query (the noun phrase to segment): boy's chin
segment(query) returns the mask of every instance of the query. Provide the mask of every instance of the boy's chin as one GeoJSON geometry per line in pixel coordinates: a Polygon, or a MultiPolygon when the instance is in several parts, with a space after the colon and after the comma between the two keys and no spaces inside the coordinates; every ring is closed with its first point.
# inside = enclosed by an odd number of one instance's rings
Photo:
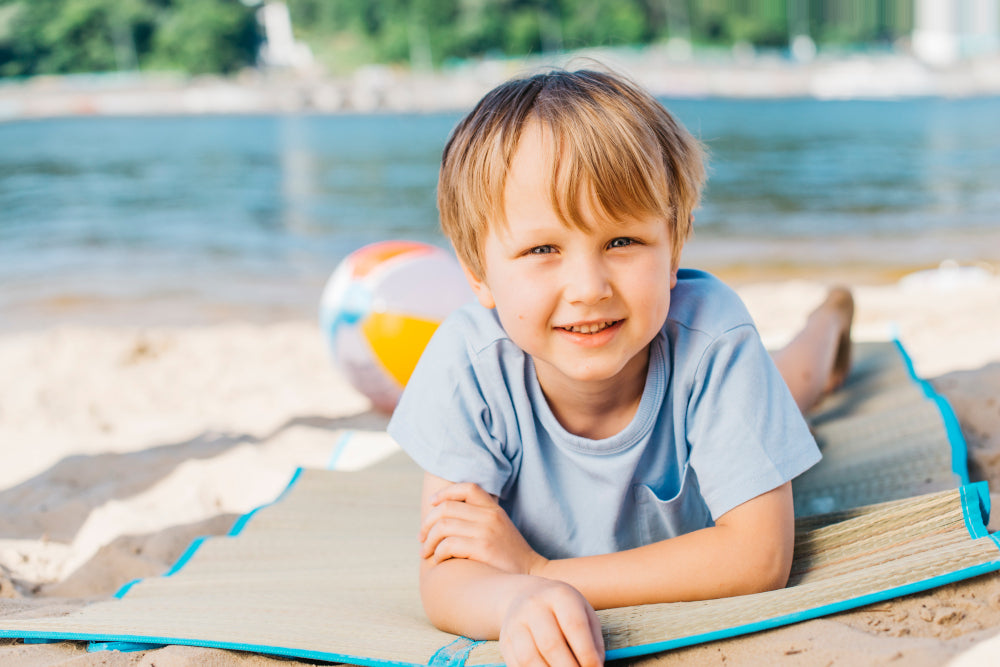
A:
{"type": "MultiPolygon", "coordinates": [[[[628,370],[633,360],[631,359],[626,363],[613,363],[582,367],[578,365],[553,369],[567,382],[582,385],[597,385],[625,381],[628,370]]],[[[646,363],[643,359],[643,368],[646,363]]]]}

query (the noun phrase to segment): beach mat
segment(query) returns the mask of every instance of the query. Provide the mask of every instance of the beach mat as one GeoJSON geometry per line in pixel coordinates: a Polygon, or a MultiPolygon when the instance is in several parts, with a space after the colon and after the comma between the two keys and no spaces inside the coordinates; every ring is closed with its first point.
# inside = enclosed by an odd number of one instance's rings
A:
{"type": "Polygon", "coordinates": [[[853,361],[850,375],[842,388],[829,396],[809,414],[809,424],[824,457],[818,464],[793,481],[796,516],[824,513],[955,488],[969,482],[966,447],[958,421],[946,400],[936,392],[930,383],[918,377],[906,352],[899,342],[855,343],[852,352],[853,361]]]}
{"type": "MultiPolygon", "coordinates": [[[[365,665],[490,665],[502,662],[496,642],[477,642],[440,632],[429,625],[422,612],[417,587],[417,533],[421,474],[407,458],[399,453],[375,467],[355,472],[300,470],[281,498],[241,519],[228,537],[197,541],[167,575],[129,584],[114,598],[58,618],[0,619],[0,636],[37,641],[88,640],[93,648],[138,649],[177,643],[365,665]]],[[[610,659],[632,657],[771,628],[908,594],[1000,569],[1000,546],[986,529],[990,499],[984,483],[955,485],[964,479],[964,447],[929,385],[916,380],[905,356],[892,345],[857,346],[855,370],[844,390],[821,406],[812,425],[826,457],[811,476],[796,482],[796,493],[807,497],[799,507],[792,578],[787,588],[762,594],[708,601],[637,606],[600,612],[610,659]],[[844,457],[839,453],[863,436],[886,451],[876,456],[867,450],[844,457]],[[920,404],[938,417],[915,432],[920,404]],[[877,504],[851,507],[851,493],[878,498],[877,504]],[[869,475],[874,464],[890,466],[905,461],[902,472],[886,468],[869,475]],[[869,457],[863,471],[854,469],[856,456],[869,457]],[[951,486],[925,494],[905,493],[947,484],[951,486]],[[962,447],[962,465],[955,469],[954,447],[962,447]],[[822,514],[806,511],[820,503],[830,510],[822,514]]]]}

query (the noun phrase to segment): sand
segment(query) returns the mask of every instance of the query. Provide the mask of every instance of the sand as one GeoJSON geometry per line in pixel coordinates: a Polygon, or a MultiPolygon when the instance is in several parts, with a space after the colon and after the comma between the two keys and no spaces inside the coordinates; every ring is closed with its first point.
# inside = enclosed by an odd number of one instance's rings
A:
{"type": "MultiPolygon", "coordinates": [[[[124,582],[165,572],[196,536],[225,533],[239,515],[275,498],[298,466],[325,466],[345,430],[381,430],[387,421],[332,368],[315,323],[308,320],[261,325],[237,323],[197,327],[67,326],[0,336],[0,444],[0,616],[57,613],[112,595],[124,582]]],[[[951,401],[968,442],[972,475],[1000,489],[1000,278],[985,270],[944,269],[908,277],[892,285],[855,285],[857,338],[882,339],[897,333],[911,353],[918,371],[951,401]]],[[[1000,649],[1000,609],[1000,576],[989,575],[926,593],[759,634],[671,652],[645,661],[668,664],[882,665],[988,664],[1000,649]]],[[[176,646],[136,653],[89,653],[79,644],[27,645],[0,639],[0,665],[264,665],[290,662],[242,653],[176,646]]],[[[777,345],[790,336],[826,289],[817,282],[787,281],[738,287],[769,345],[777,345]]]]}

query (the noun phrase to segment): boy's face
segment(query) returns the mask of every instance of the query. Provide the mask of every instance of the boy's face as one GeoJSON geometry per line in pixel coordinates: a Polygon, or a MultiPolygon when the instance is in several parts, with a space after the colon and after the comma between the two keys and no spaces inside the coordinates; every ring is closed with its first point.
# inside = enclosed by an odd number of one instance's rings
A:
{"type": "Polygon", "coordinates": [[[626,391],[633,399],[641,395],[648,359],[648,345],[664,324],[670,304],[670,290],[676,283],[676,267],[672,266],[670,233],[663,219],[602,220],[585,201],[582,209],[592,231],[585,231],[564,225],[555,212],[548,193],[552,146],[537,122],[525,127],[507,177],[504,196],[507,226],[493,225],[483,243],[484,278],[468,277],[482,305],[496,309],[501,322],[512,341],[533,357],[538,378],[549,399],[588,389],[626,391]]]}

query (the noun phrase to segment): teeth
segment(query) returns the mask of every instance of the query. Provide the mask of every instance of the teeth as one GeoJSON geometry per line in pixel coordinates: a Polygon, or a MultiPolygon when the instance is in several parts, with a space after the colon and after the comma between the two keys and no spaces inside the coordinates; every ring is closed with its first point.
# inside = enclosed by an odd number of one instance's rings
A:
{"type": "Polygon", "coordinates": [[[592,334],[602,330],[614,324],[616,321],[607,321],[605,322],[586,325],[579,325],[568,327],[563,327],[567,330],[576,333],[592,334]]]}

